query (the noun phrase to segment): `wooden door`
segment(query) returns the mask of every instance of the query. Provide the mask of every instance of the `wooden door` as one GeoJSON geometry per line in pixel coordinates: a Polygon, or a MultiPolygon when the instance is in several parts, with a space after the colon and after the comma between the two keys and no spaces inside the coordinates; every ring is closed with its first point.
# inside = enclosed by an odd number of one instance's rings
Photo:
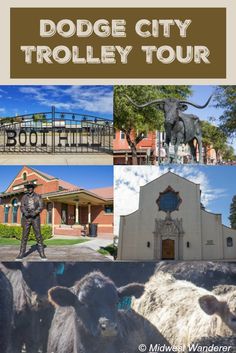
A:
{"type": "Polygon", "coordinates": [[[170,239],[164,239],[166,240],[162,240],[162,260],[174,260],[175,258],[175,241],[170,239]]]}

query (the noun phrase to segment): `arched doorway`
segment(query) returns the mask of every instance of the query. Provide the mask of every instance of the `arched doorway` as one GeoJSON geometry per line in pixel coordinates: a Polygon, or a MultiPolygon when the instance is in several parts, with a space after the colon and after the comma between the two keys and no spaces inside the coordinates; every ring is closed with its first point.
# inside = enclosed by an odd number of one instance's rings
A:
{"type": "Polygon", "coordinates": [[[183,239],[184,233],[182,223],[182,219],[175,219],[168,218],[164,219],[156,219],[155,222],[154,241],[154,249],[153,260],[182,260],[183,256],[183,239]]]}
{"type": "Polygon", "coordinates": [[[175,241],[171,239],[163,239],[162,242],[162,260],[174,260],[175,258],[175,241]]]}

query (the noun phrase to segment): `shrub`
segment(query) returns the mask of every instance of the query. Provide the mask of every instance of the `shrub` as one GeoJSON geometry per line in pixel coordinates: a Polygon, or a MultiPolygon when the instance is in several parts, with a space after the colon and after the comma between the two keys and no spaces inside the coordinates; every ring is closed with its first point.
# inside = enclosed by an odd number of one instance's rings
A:
{"type": "Polygon", "coordinates": [[[102,247],[97,251],[101,254],[106,256],[107,255],[112,255],[110,256],[116,257],[117,255],[117,248],[112,244],[109,245],[105,247],[102,247]]]}
{"type": "Polygon", "coordinates": [[[0,224],[0,237],[5,238],[16,238],[20,236],[21,236],[21,227],[19,226],[12,226],[5,224],[0,224]]]}
{"type": "MultiPolygon", "coordinates": [[[[22,236],[22,227],[17,225],[13,225],[13,226],[5,224],[0,224],[0,237],[5,238],[15,238],[19,240],[21,240],[22,236]]],[[[52,227],[48,225],[42,225],[41,228],[41,235],[42,233],[43,240],[50,239],[52,236],[52,227]]],[[[32,227],[31,228],[29,236],[29,240],[36,240],[32,227]]]]}

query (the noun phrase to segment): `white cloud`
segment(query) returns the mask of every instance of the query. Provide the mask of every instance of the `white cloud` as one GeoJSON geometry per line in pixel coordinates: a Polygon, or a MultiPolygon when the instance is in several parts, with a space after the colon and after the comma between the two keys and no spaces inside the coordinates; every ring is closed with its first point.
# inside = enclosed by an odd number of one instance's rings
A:
{"type": "Polygon", "coordinates": [[[6,111],[5,108],[0,108],[0,113],[4,113],[6,111]]]}
{"type": "Polygon", "coordinates": [[[113,111],[113,92],[105,86],[90,86],[86,88],[79,86],[72,86],[64,91],[71,97],[72,103],[72,107],[77,108],[81,108],[87,111],[93,112],[97,112],[112,113],[113,111]]]}
{"type": "Polygon", "coordinates": [[[112,114],[113,110],[113,92],[105,86],[70,86],[66,87],[56,86],[52,86],[36,87],[31,86],[27,87],[19,87],[20,92],[30,96],[34,100],[42,105],[49,107],[54,105],[57,109],[74,110],[84,110],[88,112],[95,113],[99,113],[100,116],[107,113],[112,114]]]}
{"type": "MultiPolygon", "coordinates": [[[[140,187],[157,178],[168,171],[168,167],[161,167],[161,168],[154,166],[147,167],[139,166],[114,166],[114,182],[115,216],[114,225],[115,223],[115,234],[118,234],[119,224],[119,216],[129,214],[138,209],[139,195],[140,187]]],[[[211,204],[214,200],[224,196],[226,190],[222,189],[213,189],[210,184],[210,182],[206,174],[194,166],[183,166],[179,167],[171,167],[171,171],[197,184],[200,184],[201,192],[201,201],[206,208],[209,208],[211,204]]]]}
{"type": "Polygon", "coordinates": [[[232,146],[234,148],[235,154],[236,152],[236,138],[229,138],[228,140],[228,144],[232,146]]]}

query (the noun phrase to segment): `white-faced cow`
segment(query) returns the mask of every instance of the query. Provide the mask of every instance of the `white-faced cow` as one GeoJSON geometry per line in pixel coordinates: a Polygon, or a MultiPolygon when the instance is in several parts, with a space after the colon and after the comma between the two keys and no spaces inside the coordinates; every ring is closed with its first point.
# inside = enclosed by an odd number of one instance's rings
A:
{"type": "Polygon", "coordinates": [[[116,288],[115,283],[98,271],[88,274],[70,288],[56,286],[49,291],[49,299],[56,308],[49,335],[48,346],[48,353],[131,353],[138,352],[138,346],[141,344],[156,344],[167,345],[167,342],[155,327],[142,317],[131,309],[127,311],[118,309],[118,304],[121,298],[134,296],[138,297],[143,294],[144,285],[135,283],[132,283],[124,287],[116,288]]]}
{"type": "Polygon", "coordinates": [[[236,291],[230,291],[221,295],[217,295],[205,289],[198,287],[191,283],[186,281],[174,279],[169,273],[157,272],[150,279],[145,288],[145,291],[142,297],[134,300],[132,306],[136,311],[147,319],[160,330],[160,331],[168,340],[173,345],[186,346],[202,337],[227,336],[231,335],[236,332],[236,291]]]}
{"type": "Polygon", "coordinates": [[[144,104],[138,104],[133,101],[127,96],[126,96],[129,101],[137,108],[144,108],[150,105],[154,104],[156,108],[162,110],[164,113],[164,126],[166,134],[165,144],[166,154],[169,163],[170,159],[169,147],[171,143],[174,147],[175,154],[173,162],[177,162],[178,153],[178,149],[181,144],[186,144],[188,143],[191,150],[192,157],[194,162],[198,161],[197,160],[196,148],[193,142],[196,140],[198,144],[199,156],[199,163],[202,163],[202,132],[200,123],[200,119],[196,115],[183,113],[188,107],[188,105],[192,105],[196,108],[201,109],[205,108],[209,103],[212,97],[209,98],[205,104],[201,106],[188,101],[172,98],[158,99],[148,102],[144,104]]]}

